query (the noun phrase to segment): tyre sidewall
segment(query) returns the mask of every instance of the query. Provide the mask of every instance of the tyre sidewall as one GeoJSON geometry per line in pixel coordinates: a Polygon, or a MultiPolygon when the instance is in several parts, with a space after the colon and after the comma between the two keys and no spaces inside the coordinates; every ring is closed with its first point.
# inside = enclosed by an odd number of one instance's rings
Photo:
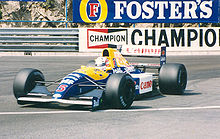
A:
{"type": "Polygon", "coordinates": [[[134,82],[131,76],[127,74],[121,73],[117,73],[119,74],[114,74],[110,76],[107,82],[106,87],[105,96],[106,104],[109,106],[107,107],[116,108],[129,108],[132,104],[135,96],[134,91],[134,82]],[[129,91],[127,90],[130,89],[129,91]]]}
{"type": "Polygon", "coordinates": [[[165,94],[183,94],[186,87],[187,81],[187,72],[185,66],[182,64],[171,63],[163,65],[161,69],[160,68],[159,81],[159,87],[161,92],[165,94]]]}
{"type": "Polygon", "coordinates": [[[134,93],[134,82],[132,78],[128,75],[127,75],[123,77],[120,83],[119,87],[118,96],[117,98],[120,99],[117,101],[121,104],[119,104],[120,108],[122,105],[122,108],[126,108],[130,107],[133,102],[135,96],[134,93]],[[133,89],[132,90],[133,93],[130,92],[131,93],[126,93],[129,92],[129,89],[133,89]],[[131,88],[127,88],[128,86],[128,85],[125,84],[130,84],[131,88]]]}
{"type": "Polygon", "coordinates": [[[44,81],[44,78],[43,73],[36,69],[26,68],[21,70],[20,70],[16,76],[14,80],[13,87],[14,95],[16,98],[21,97],[22,97],[26,96],[28,92],[29,92],[36,86],[36,82],[34,81],[44,81]]]}

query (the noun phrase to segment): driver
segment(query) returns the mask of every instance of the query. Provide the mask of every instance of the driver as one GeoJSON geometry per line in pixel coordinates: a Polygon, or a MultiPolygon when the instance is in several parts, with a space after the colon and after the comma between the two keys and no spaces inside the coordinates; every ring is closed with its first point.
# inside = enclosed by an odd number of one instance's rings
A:
{"type": "Polygon", "coordinates": [[[95,65],[98,69],[99,68],[103,70],[106,70],[106,68],[109,64],[109,60],[105,57],[98,57],[95,61],[95,65]]]}

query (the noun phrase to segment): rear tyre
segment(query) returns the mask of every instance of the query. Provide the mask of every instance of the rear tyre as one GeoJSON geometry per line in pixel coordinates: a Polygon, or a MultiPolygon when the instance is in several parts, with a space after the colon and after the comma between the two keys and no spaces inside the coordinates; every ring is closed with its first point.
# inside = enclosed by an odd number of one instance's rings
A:
{"type": "Polygon", "coordinates": [[[134,82],[131,76],[127,74],[123,73],[119,73],[117,74],[112,74],[109,78],[106,85],[105,98],[105,105],[106,105],[111,108],[125,109],[130,108],[134,100],[135,96],[135,87],[134,82]]]}
{"type": "Polygon", "coordinates": [[[36,69],[27,68],[20,70],[16,76],[14,80],[13,87],[13,89],[14,95],[16,99],[20,97],[24,97],[28,95],[26,94],[29,93],[36,85],[36,81],[44,81],[44,77],[41,71],[40,71],[36,69]]]}
{"type": "Polygon", "coordinates": [[[185,66],[183,64],[179,64],[169,63],[164,65],[163,65],[160,70],[159,75],[159,88],[161,93],[166,94],[175,94],[180,95],[184,93],[187,83],[187,72],[185,66]]]}

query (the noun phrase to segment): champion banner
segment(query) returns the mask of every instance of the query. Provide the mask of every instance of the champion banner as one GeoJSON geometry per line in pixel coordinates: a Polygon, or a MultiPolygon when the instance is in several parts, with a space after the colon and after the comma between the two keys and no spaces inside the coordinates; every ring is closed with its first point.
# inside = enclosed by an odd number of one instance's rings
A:
{"type": "Polygon", "coordinates": [[[73,0],[73,22],[98,23],[103,23],[101,22],[110,23],[116,22],[131,23],[217,23],[219,15],[218,14],[218,6],[219,0],[73,0]]]}
{"type": "Polygon", "coordinates": [[[149,47],[157,47],[166,46],[168,51],[205,51],[203,52],[212,51],[220,51],[220,27],[210,27],[208,28],[137,28],[119,29],[115,28],[107,29],[109,28],[95,29],[89,29],[83,28],[79,29],[79,46],[80,52],[94,52],[101,51],[105,48],[118,48],[121,46],[126,46],[131,47],[140,46],[148,48],[149,47]]]}

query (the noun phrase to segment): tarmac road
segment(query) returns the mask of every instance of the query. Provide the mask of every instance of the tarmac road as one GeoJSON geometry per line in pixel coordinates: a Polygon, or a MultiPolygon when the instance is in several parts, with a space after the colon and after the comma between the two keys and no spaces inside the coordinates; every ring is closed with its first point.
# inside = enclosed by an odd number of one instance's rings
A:
{"type": "MultiPolygon", "coordinates": [[[[85,64],[95,57],[40,57],[23,56],[19,57],[0,57],[0,138],[76,138],[151,138],[178,138],[200,138],[220,138],[220,60],[220,56],[197,56],[175,57],[168,57],[168,62],[184,63],[188,71],[188,82],[187,89],[184,95],[180,96],[176,95],[168,95],[158,96],[151,98],[144,98],[134,102],[131,109],[127,110],[106,110],[90,112],[89,109],[84,107],[44,105],[26,106],[18,106],[13,95],[12,87],[14,78],[17,72],[22,68],[36,68],[41,70],[44,74],[47,80],[55,80],[78,68],[80,65],[85,64]]],[[[145,58],[128,58],[130,61],[143,62],[145,58]]]]}

